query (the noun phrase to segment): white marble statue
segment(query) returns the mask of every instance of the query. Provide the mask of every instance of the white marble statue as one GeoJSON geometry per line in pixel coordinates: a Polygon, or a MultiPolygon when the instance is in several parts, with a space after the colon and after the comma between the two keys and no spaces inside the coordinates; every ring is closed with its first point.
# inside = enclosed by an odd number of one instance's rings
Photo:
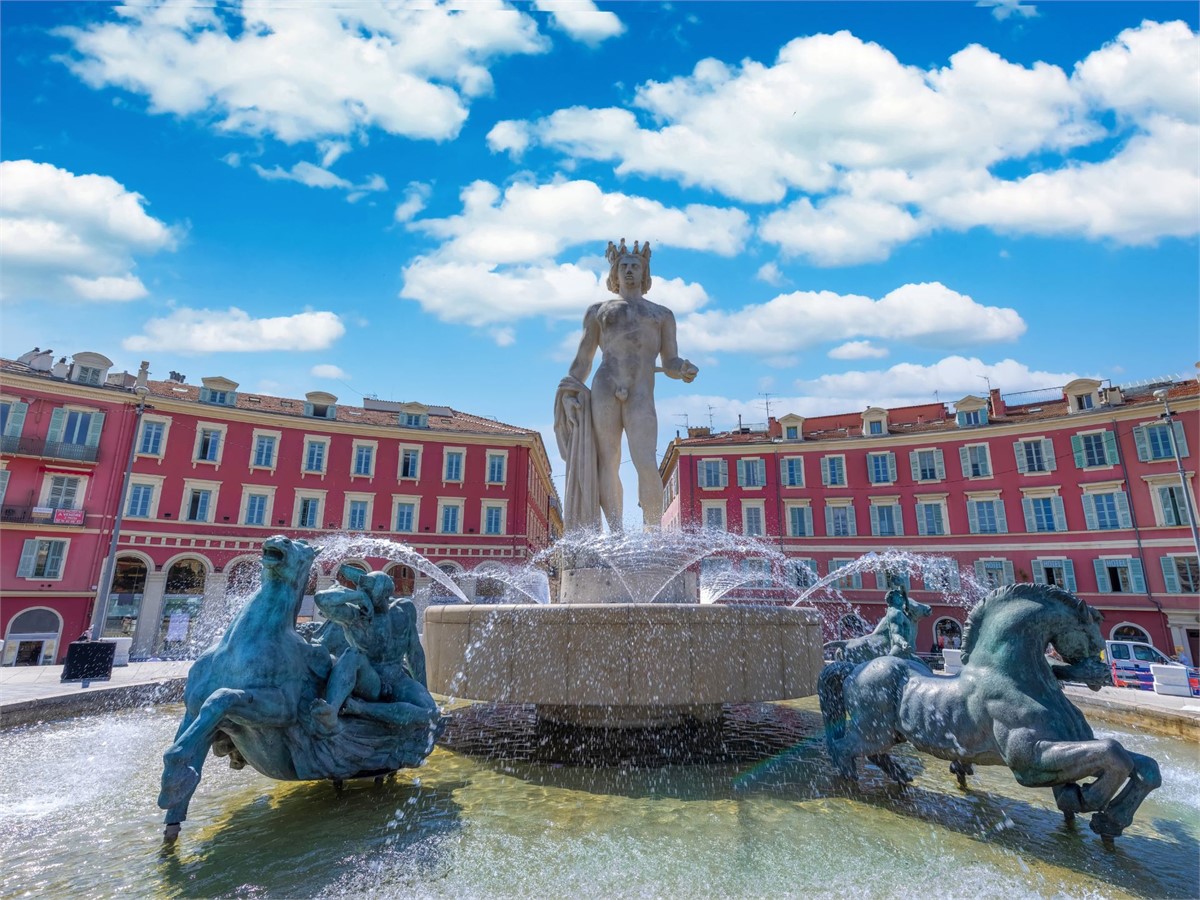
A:
{"type": "Polygon", "coordinates": [[[678,355],[675,318],[670,310],[644,298],[651,286],[649,242],[629,250],[623,238],[619,246],[609,243],[606,255],[611,267],[606,286],[617,296],[591,306],[585,314],[582,339],[568,376],[560,382],[555,403],[555,430],[560,452],[567,466],[564,518],[565,528],[599,527],[601,512],[613,531],[623,526],[623,497],[619,474],[622,456],[621,438],[624,433],[638,478],[638,493],[644,526],[660,526],[662,514],[662,488],[657,465],[657,417],[654,402],[654,377],[657,372],[691,383],[699,369],[678,355]],[[589,390],[585,384],[598,348],[603,354],[589,390]]]}

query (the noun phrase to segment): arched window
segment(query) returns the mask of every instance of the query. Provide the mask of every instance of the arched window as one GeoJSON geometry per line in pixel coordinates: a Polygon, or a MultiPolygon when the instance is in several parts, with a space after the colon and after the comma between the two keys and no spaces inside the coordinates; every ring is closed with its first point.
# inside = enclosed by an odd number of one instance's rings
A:
{"type": "Polygon", "coordinates": [[[198,560],[188,558],[177,561],[169,570],[166,581],[165,591],[166,595],[190,595],[203,594],[206,577],[206,570],[204,564],[198,560]]]}
{"type": "Polygon", "coordinates": [[[41,608],[26,610],[16,616],[10,625],[9,636],[55,633],[59,630],[59,616],[53,611],[48,609],[41,608]]]}
{"type": "Polygon", "coordinates": [[[410,567],[400,564],[395,564],[386,570],[393,582],[392,597],[411,597],[414,591],[415,579],[415,573],[410,567]]]}
{"type": "Polygon", "coordinates": [[[1110,639],[1115,640],[1139,642],[1152,645],[1150,637],[1144,629],[1131,623],[1123,623],[1113,628],[1110,639]]]}
{"type": "MultiPolygon", "coordinates": [[[[451,581],[457,584],[457,578],[463,572],[462,567],[456,563],[447,561],[438,564],[437,568],[447,575],[451,581]]],[[[444,585],[434,580],[430,586],[431,592],[434,597],[450,597],[455,595],[444,585]]]]}
{"type": "Polygon", "coordinates": [[[132,637],[136,627],[145,588],[147,573],[147,565],[141,559],[134,557],[119,557],[115,565],[103,630],[103,637],[132,637]]]}
{"type": "Polygon", "coordinates": [[[3,645],[3,664],[7,666],[33,666],[53,663],[59,642],[62,624],[61,618],[53,610],[42,608],[25,609],[10,622],[6,639],[3,645]]]}
{"type": "Polygon", "coordinates": [[[169,658],[182,658],[187,656],[188,642],[202,605],[206,578],[206,567],[199,559],[185,558],[174,563],[168,570],[162,616],[158,638],[159,653],[169,658]]]}
{"type": "Polygon", "coordinates": [[[962,627],[958,621],[950,617],[941,617],[934,624],[934,637],[937,650],[948,649],[961,649],[962,627]]]}
{"type": "Polygon", "coordinates": [[[838,622],[839,636],[842,639],[848,639],[862,636],[868,633],[871,629],[870,625],[860,616],[856,614],[849,614],[842,617],[838,622]]]}

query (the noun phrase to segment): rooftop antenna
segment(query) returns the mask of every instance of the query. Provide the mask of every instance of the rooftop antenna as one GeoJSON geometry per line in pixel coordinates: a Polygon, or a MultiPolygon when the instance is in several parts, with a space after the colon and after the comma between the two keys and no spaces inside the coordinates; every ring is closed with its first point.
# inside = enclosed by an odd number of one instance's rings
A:
{"type": "Polygon", "coordinates": [[[992,390],[990,381],[990,377],[985,375],[978,375],[976,376],[986,381],[987,386],[989,395],[990,395],[992,390]]]}
{"type": "Polygon", "coordinates": [[[770,419],[770,398],[771,394],[767,392],[760,392],[760,396],[764,396],[764,405],[766,414],[768,419],[770,419]]]}
{"type": "Polygon", "coordinates": [[[680,414],[675,414],[674,418],[683,418],[684,420],[685,429],[690,429],[690,423],[689,418],[687,413],[680,414]]]}
{"type": "Polygon", "coordinates": [[[709,420],[710,424],[709,425],[710,431],[714,428],[713,411],[716,407],[712,405],[708,405],[707,410],[708,408],[709,420]]]}

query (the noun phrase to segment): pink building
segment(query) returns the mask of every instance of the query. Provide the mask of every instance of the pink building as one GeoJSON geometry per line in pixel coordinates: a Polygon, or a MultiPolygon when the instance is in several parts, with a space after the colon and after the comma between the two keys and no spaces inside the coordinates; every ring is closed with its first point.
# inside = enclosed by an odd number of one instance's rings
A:
{"type": "MultiPolygon", "coordinates": [[[[822,417],[782,416],[761,427],[720,434],[694,428],[671,444],[661,465],[665,494],[664,527],[703,526],[763,536],[796,562],[788,576],[802,581],[826,575],[865,553],[894,547],[939,558],[952,565],[911,581],[913,596],[935,605],[935,616],[922,624],[918,649],[926,651],[961,634],[963,609],[945,605],[936,587],[966,570],[986,585],[1028,581],[1062,584],[1104,612],[1106,637],[1125,635],[1194,661],[1200,659],[1197,550],[1189,524],[1189,494],[1194,505],[1200,386],[1194,381],[1107,388],[1099,381],[1080,379],[1062,388],[1019,395],[962,398],[951,412],[939,403],[822,417]],[[1160,418],[1165,406],[1152,392],[1164,388],[1175,420],[1173,430],[1160,418]],[[1186,488],[1182,486],[1172,446],[1173,438],[1184,461],[1186,488]]],[[[881,599],[888,572],[844,578],[841,591],[873,623],[882,615],[881,599]]],[[[753,568],[758,560],[736,561],[753,568]]]]}
{"type": "MultiPolygon", "coordinates": [[[[134,657],[182,652],[201,614],[220,607],[227,592],[256,576],[260,542],[275,533],[320,539],[338,531],[386,538],[410,544],[449,574],[486,573],[487,564],[523,562],[558,536],[562,524],[547,456],[539,433],[444,407],[368,400],[351,407],[320,391],[295,400],[248,393],[223,376],[188,385],[182,376],[147,382],[143,409],[131,375],[109,376],[110,361],[95,354],[77,354],[73,366],[52,370],[39,360],[1,361],[4,457],[0,480],[0,631],[4,636],[3,664],[49,662],[62,658],[65,645],[89,627],[107,555],[127,460],[133,450],[130,486],[120,505],[123,516],[110,600],[103,626],[105,636],[130,636],[134,657]]],[[[429,578],[399,564],[387,566],[401,596],[429,584],[429,578]]],[[[385,567],[385,559],[370,557],[356,561],[364,567],[385,567]]],[[[334,578],[326,572],[310,587],[310,593],[334,578]]],[[[468,593],[485,583],[466,579],[468,593]]]]}

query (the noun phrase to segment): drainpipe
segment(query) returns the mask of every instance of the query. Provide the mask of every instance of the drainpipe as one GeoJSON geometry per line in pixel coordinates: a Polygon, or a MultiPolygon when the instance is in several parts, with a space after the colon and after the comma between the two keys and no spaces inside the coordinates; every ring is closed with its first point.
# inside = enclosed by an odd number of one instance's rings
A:
{"type": "Polygon", "coordinates": [[[140,421],[143,414],[149,389],[146,383],[148,375],[149,361],[142,361],[134,388],[138,401],[135,410],[135,418],[127,461],[118,498],[109,549],[96,603],[92,612],[91,634],[94,641],[100,639],[109,602],[123,515],[136,453],[140,421]]]}
{"type": "MultiPolygon", "coordinates": [[[[1153,598],[1152,593],[1149,588],[1149,570],[1147,566],[1144,548],[1137,520],[1135,505],[1133,499],[1132,484],[1119,440],[1114,440],[1117,454],[1129,495],[1129,506],[1131,522],[1135,535],[1139,560],[1142,566],[1144,582],[1146,586],[1146,598],[1157,610],[1166,622],[1166,615],[1161,604],[1153,598]]],[[[1114,437],[1119,436],[1118,421],[1114,419],[1110,421],[1114,430],[1114,437]]],[[[1169,626],[1166,631],[1169,635],[1169,626]]]]}

